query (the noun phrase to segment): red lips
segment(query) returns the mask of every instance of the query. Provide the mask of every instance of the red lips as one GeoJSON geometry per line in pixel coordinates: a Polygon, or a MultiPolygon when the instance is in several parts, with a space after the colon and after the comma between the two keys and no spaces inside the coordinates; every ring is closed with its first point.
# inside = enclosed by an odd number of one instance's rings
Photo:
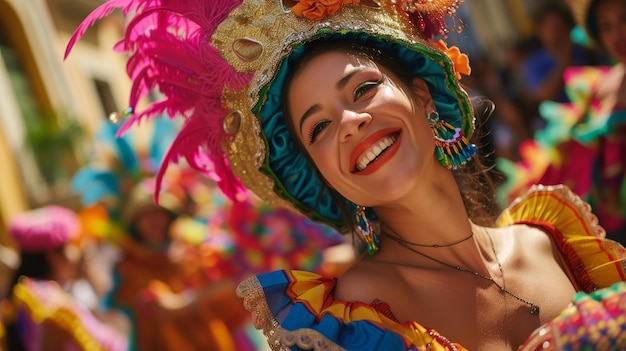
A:
{"type": "Polygon", "coordinates": [[[351,155],[350,160],[351,169],[353,174],[363,175],[367,175],[372,173],[379,169],[386,161],[392,157],[398,149],[401,139],[400,128],[387,128],[374,133],[365,139],[355,147],[351,155]],[[378,158],[370,163],[364,170],[360,171],[358,170],[357,165],[358,160],[362,154],[385,137],[394,135],[395,134],[397,138],[393,145],[389,146],[378,158]]]}

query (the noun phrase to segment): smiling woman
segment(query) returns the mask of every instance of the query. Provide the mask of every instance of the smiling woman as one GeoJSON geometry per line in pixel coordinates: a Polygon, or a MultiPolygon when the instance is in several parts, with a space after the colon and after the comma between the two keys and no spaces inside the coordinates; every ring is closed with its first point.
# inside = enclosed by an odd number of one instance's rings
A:
{"type": "Polygon", "coordinates": [[[447,33],[446,16],[453,15],[462,1],[366,0],[357,1],[321,0],[294,1],[118,0],[103,5],[78,29],[78,36],[97,18],[117,6],[134,16],[119,47],[131,52],[129,68],[135,84],[128,125],[159,111],[188,118],[166,161],[183,156],[203,172],[215,175],[222,189],[233,198],[250,189],[269,203],[287,207],[363,239],[365,254],[340,278],[328,278],[301,271],[278,271],[245,279],[236,290],[274,350],[515,350],[537,329],[554,319],[571,302],[577,291],[590,292],[624,280],[625,249],[604,237],[604,231],[582,201],[563,186],[533,188],[498,216],[493,215],[495,202],[473,140],[477,139],[474,108],[459,79],[470,72],[467,57],[432,38],[447,33]],[[135,111],[136,100],[156,85],[166,97],[144,111],[135,111]]]}

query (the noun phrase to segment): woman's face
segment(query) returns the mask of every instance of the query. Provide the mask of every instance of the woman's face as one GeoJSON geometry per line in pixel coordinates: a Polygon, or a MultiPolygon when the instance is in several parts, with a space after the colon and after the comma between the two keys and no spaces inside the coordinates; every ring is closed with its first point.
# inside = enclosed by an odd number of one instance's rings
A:
{"type": "Polygon", "coordinates": [[[606,1],[601,1],[597,6],[595,10],[595,16],[599,38],[602,44],[611,56],[616,60],[622,63],[626,64],[626,1],[622,0],[608,0],[606,1]]]}
{"type": "Polygon", "coordinates": [[[51,275],[50,279],[57,281],[59,284],[63,285],[71,282],[75,280],[77,275],[78,266],[81,256],[80,248],[73,244],[69,243],[46,253],[46,257],[51,268],[51,275]]]}
{"type": "Polygon", "coordinates": [[[151,205],[142,210],[135,220],[135,225],[139,235],[146,245],[157,247],[164,244],[168,240],[170,227],[172,221],[170,213],[163,208],[151,205]]]}
{"type": "Polygon", "coordinates": [[[564,15],[556,11],[552,11],[543,15],[537,26],[537,34],[543,46],[549,49],[556,49],[561,48],[563,43],[568,40],[570,31],[571,29],[564,15]]]}
{"type": "Polygon", "coordinates": [[[288,90],[288,111],[297,135],[327,183],[345,197],[360,205],[373,206],[396,199],[406,193],[419,180],[423,170],[437,162],[434,156],[434,139],[425,116],[434,106],[426,84],[421,80],[415,79],[412,87],[405,87],[395,75],[368,59],[343,52],[332,51],[320,55],[312,59],[297,72],[288,90]]]}

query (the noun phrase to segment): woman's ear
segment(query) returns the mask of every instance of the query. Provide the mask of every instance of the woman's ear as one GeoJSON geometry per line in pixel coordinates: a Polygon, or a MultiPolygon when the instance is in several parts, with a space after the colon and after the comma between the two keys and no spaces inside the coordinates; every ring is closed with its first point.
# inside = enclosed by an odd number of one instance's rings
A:
{"type": "Polygon", "coordinates": [[[427,111],[435,110],[435,106],[428,86],[424,80],[416,77],[412,81],[412,85],[411,87],[416,98],[420,101],[417,102],[427,111]]]}

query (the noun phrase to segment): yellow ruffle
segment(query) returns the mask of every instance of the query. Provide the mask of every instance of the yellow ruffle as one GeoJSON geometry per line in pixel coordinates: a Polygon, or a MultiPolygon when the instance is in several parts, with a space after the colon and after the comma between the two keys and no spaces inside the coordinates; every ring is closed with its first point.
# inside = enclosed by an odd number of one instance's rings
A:
{"type": "Polygon", "coordinates": [[[106,351],[90,333],[85,327],[77,313],[72,307],[75,303],[61,288],[56,282],[52,281],[40,282],[36,282],[23,276],[18,284],[14,285],[13,296],[13,301],[17,309],[23,308],[29,315],[35,323],[40,324],[47,322],[51,322],[70,333],[73,337],[77,345],[83,350],[106,351]],[[37,296],[33,290],[34,284],[46,284],[46,292],[45,301],[42,301],[41,296],[37,296]]]}
{"type": "Polygon", "coordinates": [[[598,223],[597,217],[592,213],[589,205],[567,187],[562,185],[552,186],[535,185],[530,188],[527,193],[514,201],[500,216],[497,222],[498,226],[505,226],[513,224],[526,224],[540,227],[550,235],[560,252],[572,279],[578,289],[588,292],[601,288],[607,287],[618,281],[626,281],[626,249],[617,242],[605,238],[605,231],[598,223]]]}

